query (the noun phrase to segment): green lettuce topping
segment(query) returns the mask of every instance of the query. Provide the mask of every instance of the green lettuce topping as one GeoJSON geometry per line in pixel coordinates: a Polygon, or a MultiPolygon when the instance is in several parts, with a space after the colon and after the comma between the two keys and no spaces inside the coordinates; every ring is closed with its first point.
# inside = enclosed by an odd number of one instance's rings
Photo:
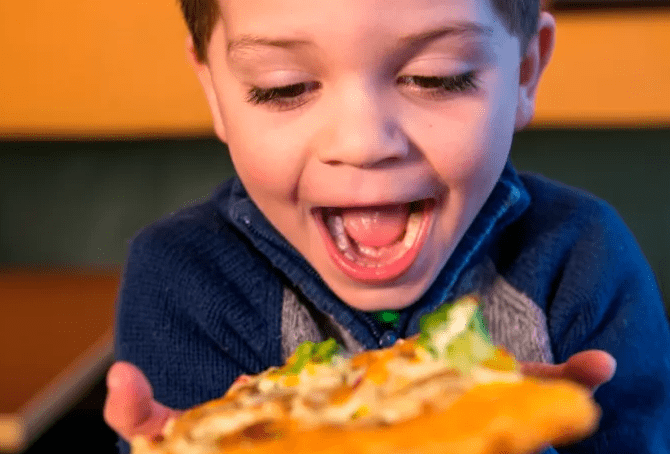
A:
{"type": "Polygon", "coordinates": [[[422,317],[420,321],[420,334],[418,343],[429,352],[436,359],[441,359],[463,372],[468,372],[474,365],[494,356],[495,350],[488,333],[477,298],[470,296],[466,296],[450,304],[446,304],[429,314],[422,317]]]}
{"type": "Polygon", "coordinates": [[[286,366],[283,368],[285,373],[299,374],[308,363],[317,364],[330,362],[340,352],[341,348],[332,337],[322,342],[316,343],[310,341],[306,341],[300,344],[293,353],[287,360],[286,366]]]}

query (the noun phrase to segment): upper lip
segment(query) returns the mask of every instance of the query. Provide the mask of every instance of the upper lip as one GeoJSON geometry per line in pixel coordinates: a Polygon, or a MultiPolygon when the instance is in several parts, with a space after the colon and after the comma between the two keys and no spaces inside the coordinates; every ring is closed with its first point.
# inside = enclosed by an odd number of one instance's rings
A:
{"type": "Polygon", "coordinates": [[[400,205],[410,203],[422,203],[428,200],[432,200],[434,202],[438,202],[441,197],[437,194],[407,194],[404,196],[400,195],[392,198],[366,198],[349,195],[340,195],[330,203],[327,199],[313,201],[311,205],[313,209],[325,209],[332,208],[336,209],[355,208],[369,208],[385,206],[400,205]]]}
{"type": "Polygon", "coordinates": [[[367,204],[332,205],[328,206],[317,206],[313,208],[316,210],[336,210],[354,208],[372,209],[376,207],[384,207],[400,205],[411,204],[423,204],[427,201],[433,198],[428,197],[426,198],[416,199],[404,201],[388,201],[378,202],[367,204]]]}
{"type": "Polygon", "coordinates": [[[312,207],[367,207],[383,205],[399,204],[426,199],[433,199],[439,202],[444,196],[443,192],[448,190],[443,182],[429,169],[419,163],[415,165],[381,171],[369,169],[354,169],[335,167],[327,167],[318,172],[308,172],[304,173],[299,184],[296,196],[312,207]]]}

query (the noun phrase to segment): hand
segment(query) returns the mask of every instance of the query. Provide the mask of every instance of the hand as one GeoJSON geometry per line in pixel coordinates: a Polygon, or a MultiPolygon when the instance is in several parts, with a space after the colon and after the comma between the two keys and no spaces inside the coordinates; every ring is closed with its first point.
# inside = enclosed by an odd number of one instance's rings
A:
{"type": "Polygon", "coordinates": [[[616,360],[608,353],[601,350],[588,350],[573,355],[564,363],[556,365],[550,364],[531,362],[526,362],[521,364],[521,370],[524,375],[533,376],[539,378],[560,378],[570,380],[588,388],[593,394],[599,386],[611,380],[616,370],[616,360]]]}
{"type": "Polygon", "coordinates": [[[105,422],[123,438],[129,442],[133,436],[141,435],[153,439],[160,435],[165,424],[170,419],[179,416],[182,412],[165,407],[153,399],[153,391],[146,377],[138,368],[127,362],[117,362],[108,370],[107,381],[108,392],[103,412],[105,422]]]}

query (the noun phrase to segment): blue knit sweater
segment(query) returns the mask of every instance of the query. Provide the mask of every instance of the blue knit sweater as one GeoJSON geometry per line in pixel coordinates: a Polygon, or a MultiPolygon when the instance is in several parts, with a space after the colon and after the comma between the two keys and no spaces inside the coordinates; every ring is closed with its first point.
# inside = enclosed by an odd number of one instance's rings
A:
{"type": "MultiPolygon", "coordinates": [[[[633,236],[610,206],[594,197],[534,175],[518,175],[508,163],[498,184],[431,288],[414,305],[402,310],[397,324],[388,327],[368,314],[346,306],[328,289],[307,262],[272,228],[235,178],[223,184],[207,202],[183,210],[144,229],[132,242],[118,303],[116,333],[116,357],[139,365],[151,382],[156,399],[166,405],[182,409],[222,395],[239,373],[256,373],[272,365],[281,365],[291,348],[304,339],[319,339],[333,334],[350,350],[377,348],[417,332],[420,316],[464,293],[476,291],[485,299],[485,315],[494,341],[504,344],[522,360],[563,362],[574,353],[588,349],[604,349],[615,357],[619,366],[613,380],[599,388],[594,396],[604,412],[598,433],[579,444],[558,450],[567,453],[670,453],[670,334],[666,315],[654,277],[633,236]]],[[[121,452],[128,452],[128,445],[120,442],[121,452]]]]}

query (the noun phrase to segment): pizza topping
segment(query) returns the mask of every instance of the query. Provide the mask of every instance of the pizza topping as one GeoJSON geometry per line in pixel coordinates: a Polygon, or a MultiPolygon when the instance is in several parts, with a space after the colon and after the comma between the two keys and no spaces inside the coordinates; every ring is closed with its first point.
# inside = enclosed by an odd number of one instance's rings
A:
{"type": "Polygon", "coordinates": [[[200,416],[200,423],[186,432],[186,438],[191,441],[208,440],[212,440],[222,435],[240,431],[261,420],[275,419],[285,413],[279,402],[266,401],[263,405],[244,408],[244,409],[232,411],[215,407],[203,412],[200,416]]]}
{"type": "Polygon", "coordinates": [[[198,407],[187,414],[200,421],[194,426],[176,424],[167,429],[180,444],[202,444],[203,440],[218,440],[216,447],[241,441],[266,442],[282,436],[278,423],[289,421],[304,429],[326,426],[353,427],[371,427],[404,421],[421,415],[428,409],[447,409],[458,396],[479,383],[520,380],[521,376],[514,358],[503,350],[491,345],[476,298],[467,297],[445,306],[421,319],[421,332],[418,336],[397,342],[390,348],[363,352],[351,357],[346,357],[334,339],[316,343],[308,341],[299,345],[282,368],[271,368],[260,374],[236,381],[229,391],[217,404],[198,407]]]}
{"type": "MultiPolygon", "coordinates": [[[[330,404],[337,405],[341,404],[350,398],[352,394],[355,390],[357,386],[349,386],[345,384],[342,384],[331,392],[328,400],[330,404]]],[[[358,380],[358,384],[360,384],[362,380],[358,380]]]]}
{"type": "Polygon", "coordinates": [[[420,321],[420,326],[421,334],[418,341],[420,345],[427,349],[435,357],[445,357],[447,348],[452,341],[460,334],[466,332],[469,328],[475,325],[470,323],[475,320],[478,310],[478,305],[476,300],[472,296],[465,299],[459,300],[459,304],[445,305],[441,306],[433,312],[424,316],[420,321]]]}
{"type": "Polygon", "coordinates": [[[287,363],[282,369],[284,373],[297,374],[301,372],[305,366],[317,364],[329,363],[341,349],[335,339],[331,338],[318,344],[311,341],[306,341],[300,344],[291,356],[287,359],[287,363]]]}
{"type": "Polygon", "coordinates": [[[482,366],[493,370],[500,371],[513,371],[517,369],[517,363],[514,357],[503,348],[501,347],[497,347],[493,355],[482,362],[482,366]]]}
{"type": "MultiPolygon", "coordinates": [[[[270,419],[266,419],[255,423],[242,430],[239,435],[244,439],[248,439],[254,441],[265,441],[279,438],[283,433],[284,429],[280,423],[276,420],[270,419]]],[[[219,442],[224,441],[220,439],[219,442]]]]}
{"type": "Polygon", "coordinates": [[[354,420],[358,419],[367,415],[370,413],[370,408],[366,405],[362,405],[351,415],[351,419],[354,420]]]}
{"type": "Polygon", "coordinates": [[[482,365],[483,362],[494,357],[497,349],[492,344],[484,323],[477,299],[472,296],[462,298],[458,303],[442,306],[434,312],[423,317],[421,321],[421,333],[417,342],[436,358],[443,360],[463,373],[469,373],[473,367],[482,365]]]}

